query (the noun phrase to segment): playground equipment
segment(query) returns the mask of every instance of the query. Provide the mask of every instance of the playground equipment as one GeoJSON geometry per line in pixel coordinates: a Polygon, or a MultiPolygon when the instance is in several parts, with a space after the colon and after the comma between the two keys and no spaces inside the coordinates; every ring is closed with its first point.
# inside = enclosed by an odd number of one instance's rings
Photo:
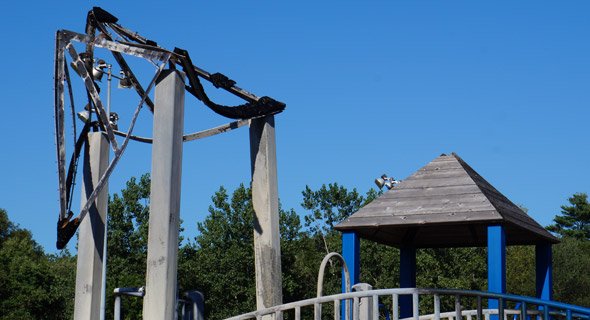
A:
{"type": "Polygon", "coordinates": [[[98,319],[100,304],[104,307],[104,286],[105,232],[108,180],[131,140],[152,144],[152,162],[148,251],[144,306],[144,319],[174,319],[177,308],[176,281],[182,157],[182,143],[229,131],[246,125],[250,126],[253,207],[259,222],[255,234],[256,278],[259,308],[280,304],[282,300],[278,216],[278,201],[274,128],[274,115],[283,111],[286,105],[267,96],[259,97],[237,86],[235,81],[220,73],[210,73],[194,65],[188,52],[179,48],[168,50],[159,46],[155,42],[121,26],[115,16],[96,6],[87,15],[85,34],[60,29],[56,35],[55,62],[55,126],[59,189],[59,211],[57,229],[57,248],[63,249],[79,228],[78,260],[74,319],[98,319]],[[190,93],[218,115],[237,120],[227,124],[191,134],[183,134],[185,92],[190,93]],[[110,109],[110,82],[113,77],[120,79],[120,87],[133,88],[140,98],[126,131],[118,131],[123,119],[110,109]],[[126,55],[144,59],[156,67],[155,76],[146,84],[142,84],[125,59],[126,55]],[[214,102],[206,92],[201,79],[246,101],[241,105],[227,106],[214,102]],[[138,115],[145,104],[153,114],[153,138],[141,137],[133,134],[138,115]],[[85,153],[81,210],[75,218],[71,208],[79,160],[81,153],[85,153]],[[76,110],[72,82],[68,65],[83,82],[86,106],[83,111],[76,110]],[[98,48],[108,50],[121,70],[119,77],[112,74],[112,65],[101,59],[96,60],[94,52],[98,48]],[[106,109],[101,96],[100,80],[106,72],[108,77],[106,109]],[[73,150],[68,164],[66,158],[66,139],[71,133],[73,150]],[[71,116],[66,118],[65,97],[67,90],[71,116]],[[83,121],[83,127],[78,135],[76,117],[83,121]],[[114,159],[109,162],[109,147],[114,152],[114,159]],[[149,95],[154,87],[156,92],[154,101],[149,95]],[[76,45],[85,48],[79,54],[76,45]],[[71,129],[67,130],[67,121],[71,121],[71,129]]]}
{"type": "MultiPolygon", "coordinates": [[[[441,155],[402,181],[398,181],[385,193],[334,227],[342,232],[342,256],[333,252],[324,259],[320,268],[317,297],[243,314],[228,319],[235,320],[258,319],[271,315],[276,319],[286,318],[300,320],[313,312],[314,319],[359,320],[438,320],[442,319],[457,320],[477,320],[590,319],[590,308],[555,302],[552,298],[552,265],[551,246],[559,241],[496,189],[455,153],[441,155]],[[416,248],[425,248],[466,247],[464,246],[488,246],[488,292],[464,290],[416,288],[416,248]],[[360,238],[400,248],[400,288],[374,290],[360,278],[360,238]],[[536,245],[536,278],[537,298],[506,294],[506,245],[536,245]],[[343,265],[342,293],[328,296],[322,296],[321,284],[325,262],[332,257],[338,257],[343,265]],[[450,310],[443,310],[443,301],[453,306],[450,310]],[[321,311],[330,309],[334,310],[330,316],[321,311]]],[[[389,179],[385,175],[376,181],[379,186],[384,186],[389,179]]]]}
{"type": "Polygon", "coordinates": [[[397,320],[401,318],[417,320],[475,318],[481,320],[516,315],[519,319],[590,318],[590,309],[552,301],[551,246],[558,240],[516,206],[456,155],[442,155],[402,182],[384,176],[376,182],[390,190],[335,227],[344,233],[342,255],[331,253],[322,262],[318,279],[318,297],[282,305],[274,115],[283,111],[286,105],[269,97],[258,97],[236,86],[236,82],[219,73],[210,73],[193,65],[188,51],[177,48],[170,51],[118,24],[118,18],[96,6],[88,13],[85,34],[60,29],[56,36],[55,83],[55,121],[60,205],[57,229],[57,248],[63,248],[79,228],[78,260],[74,319],[98,319],[104,299],[104,249],[108,180],[131,140],[152,144],[152,175],[146,281],[144,288],[116,288],[115,319],[120,315],[120,302],[124,295],[143,299],[143,319],[175,319],[180,303],[183,319],[202,319],[202,295],[191,291],[179,300],[176,284],[182,143],[229,131],[246,125],[250,126],[253,206],[258,223],[254,239],[257,310],[230,319],[281,319],[287,315],[291,319],[300,320],[304,308],[313,307],[313,319],[322,319],[322,305],[332,304],[334,319],[397,320]],[[432,247],[481,246],[488,245],[488,292],[416,288],[416,248],[432,247]],[[400,270],[401,288],[373,290],[371,286],[360,282],[360,237],[370,240],[399,247],[401,252],[400,270]],[[537,298],[516,296],[505,293],[505,246],[513,244],[536,245],[537,298]],[[184,134],[184,93],[189,92],[214,112],[237,121],[199,132],[184,134]],[[119,79],[121,87],[133,88],[140,98],[126,131],[119,131],[121,117],[110,110],[110,82],[112,77],[119,79]],[[344,266],[343,294],[322,296],[323,269],[330,258],[338,258],[344,266]],[[226,106],[213,102],[204,91],[201,79],[246,101],[238,106],[226,106]],[[125,59],[125,54],[150,61],[156,68],[155,76],[143,86],[125,59]],[[144,105],[154,114],[152,138],[133,135],[135,124],[144,105]],[[71,208],[79,158],[84,153],[82,200],[81,210],[75,218],[71,208]],[[86,107],[81,111],[76,110],[69,65],[84,84],[86,107]],[[73,152],[68,163],[66,159],[66,130],[65,91],[69,98],[73,152]],[[120,77],[112,74],[112,65],[94,58],[94,48],[109,50],[121,70],[120,77]],[[99,81],[106,72],[108,80],[106,109],[101,98],[99,81]],[[441,310],[441,299],[454,298],[454,311],[441,310]],[[420,309],[420,302],[429,296],[433,309],[420,309]],[[465,301],[475,302],[475,310],[465,310],[465,301]],[[83,121],[79,136],[75,117],[83,121]],[[109,162],[109,148],[113,150],[114,159],[109,162]],[[75,42],[85,48],[78,54],[75,42]],[[483,299],[488,299],[488,308],[483,307],[483,299]],[[154,100],[148,95],[155,88],[154,100]]]}

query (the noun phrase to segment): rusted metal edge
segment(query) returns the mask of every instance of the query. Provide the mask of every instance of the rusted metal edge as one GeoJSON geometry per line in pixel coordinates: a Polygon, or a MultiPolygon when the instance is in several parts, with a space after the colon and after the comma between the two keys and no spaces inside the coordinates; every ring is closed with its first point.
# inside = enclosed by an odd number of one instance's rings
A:
{"type": "Polygon", "coordinates": [[[156,81],[168,61],[164,60],[165,63],[162,64],[148,86],[145,93],[136,109],[126,136],[119,150],[115,152],[115,156],[104,173],[100,178],[94,189],[88,198],[85,204],[77,218],[79,223],[83,220],[88,213],[90,207],[94,202],[98,196],[98,195],[106,183],[123,154],[127,146],[131,136],[140,111],[147,96],[155,84],[156,81]]]}
{"type": "MultiPolygon", "coordinates": [[[[227,88],[221,88],[247,101],[254,102],[252,101],[257,101],[261,98],[235,85],[231,87],[226,89],[227,88]]],[[[210,73],[198,67],[193,65],[193,67],[196,73],[207,81],[212,82],[210,73]]]]}
{"type": "MultiPolygon", "coordinates": [[[[183,142],[186,142],[201,139],[219,134],[233,130],[244,126],[248,124],[251,119],[243,119],[222,125],[212,128],[189,134],[183,136],[183,142]]],[[[128,135],[125,133],[120,131],[114,130],[114,134],[122,137],[126,137],[128,136],[130,140],[151,144],[153,142],[152,138],[132,135],[128,135]]]]}
{"type": "MultiPolygon", "coordinates": [[[[172,53],[163,51],[159,52],[154,52],[148,49],[133,47],[128,45],[120,44],[111,40],[99,37],[91,43],[95,46],[109,50],[140,97],[144,95],[145,91],[139,82],[124,58],[122,54],[123,53],[146,59],[154,59],[162,61],[172,53]],[[138,49],[136,51],[132,49],[138,49]]],[[[59,33],[70,42],[74,41],[87,44],[91,42],[90,37],[86,35],[66,30],[60,30],[59,33]]],[[[154,103],[148,96],[145,101],[152,113],[154,108],[154,103]]]]}
{"type": "Polygon", "coordinates": [[[61,30],[57,32],[61,33],[68,42],[74,41],[86,44],[91,44],[97,47],[106,49],[112,51],[126,54],[146,59],[164,61],[169,54],[175,54],[163,49],[156,50],[139,47],[112,41],[100,36],[93,40],[91,40],[89,36],[71,31],[67,30],[61,30]]]}
{"type": "Polygon", "coordinates": [[[126,133],[121,131],[115,130],[113,130],[113,133],[118,136],[128,138],[131,140],[140,142],[145,143],[151,144],[153,142],[152,139],[152,138],[143,137],[134,135],[129,135],[126,133]]]}
{"type": "MultiPolygon", "coordinates": [[[[67,30],[60,30],[60,31],[68,41],[75,41],[87,44],[91,42],[98,47],[107,49],[113,52],[123,53],[142,58],[163,61],[165,55],[168,53],[175,55],[174,53],[159,47],[152,47],[148,49],[147,45],[137,46],[132,46],[127,43],[121,43],[105,39],[104,37],[98,37],[93,41],[86,35],[67,30]]],[[[235,85],[229,88],[221,88],[247,101],[258,101],[259,97],[235,85]]],[[[198,67],[193,65],[194,70],[199,76],[208,81],[212,82],[210,73],[198,67]]]]}
{"type": "Polygon", "coordinates": [[[182,140],[186,142],[191,141],[200,139],[212,136],[233,130],[241,127],[250,123],[250,119],[243,119],[241,120],[233,121],[233,122],[205,130],[190,134],[184,135],[182,140]]]}
{"type": "Polygon", "coordinates": [[[83,80],[87,90],[96,108],[96,112],[105,128],[107,133],[107,137],[114,152],[118,153],[119,149],[118,144],[115,138],[113,133],[113,129],[110,124],[109,120],[98,93],[95,87],[94,82],[91,78],[87,71],[83,61],[79,58],[78,54],[70,42],[66,47],[72,59],[76,65],[81,77],[83,80]]]}
{"type": "Polygon", "coordinates": [[[66,155],[64,117],[64,72],[65,60],[64,47],[66,42],[63,37],[63,33],[57,32],[56,35],[55,61],[54,80],[54,110],[56,149],[57,155],[59,199],[60,205],[59,220],[61,221],[68,218],[66,199],[66,185],[65,167],[66,155]]]}

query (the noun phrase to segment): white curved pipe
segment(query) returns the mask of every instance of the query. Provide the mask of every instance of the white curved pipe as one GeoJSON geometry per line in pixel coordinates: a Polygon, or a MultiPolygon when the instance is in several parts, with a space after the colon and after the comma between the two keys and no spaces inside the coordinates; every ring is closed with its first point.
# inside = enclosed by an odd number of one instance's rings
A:
{"type": "MultiPolygon", "coordinates": [[[[317,298],[321,297],[323,292],[323,286],[324,274],[325,268],[329,260],[333,258],[337,258],[341,263],[343,268],[343,272],[345,280],[345,288],[344,293],[349,293],[351,289],[351,283],[350,276],[347,265],[343,257],[339,253],[335,252],[331,252],[324,257],[320,266],[318,275],[317,290],[317,298]]],[[[315,311],[316,319],[321,319],[321,304],[316,304],[315,311]]],[[[350,319],[350,307],[346,300],[345,303],[345,319],[350,319]]]]}

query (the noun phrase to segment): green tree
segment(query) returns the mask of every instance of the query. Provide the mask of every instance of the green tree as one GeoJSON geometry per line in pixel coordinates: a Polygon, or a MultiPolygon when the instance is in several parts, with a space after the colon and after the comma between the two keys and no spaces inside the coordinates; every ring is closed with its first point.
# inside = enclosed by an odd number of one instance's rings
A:
{"type": "Polygon", "coordinates": [[[67,253],[62,257],[55,257],[56,260],[50,260],[41,247],[33,240],[31,232],[10,222],[6,210],[0,209],[0,319],[67,319],[71,317],[71,311],[66,309],[71,305],[74,289],[70,281],[71,271],[59,270],[51,263],[57,260],[63,262],[69,259],[67,253]]]}
{"type": "Polygon", "coordinates": [[[549,231],[556,233],[563,237],[572,237],[588,241],[590,238],[590,204],[588,201],[588,197],[586,193],[577,193],[568,199],[568,200],[571,205],[565,205],[561,206],[561,215],[557,215],[554,219],[554,224],[547,227],[549,231]]]}
{"type": "MultiPolygon", "coordinates": [[[[250,311],[255,309],[255,292],[253,238],[254,222],[254,213],[251,200],[251,189],[241,184],[230,197],[225,188],[221,187],[212,198],[213,203],[209,208],[209,214],[205,220],[197,224],[198,234],[195,241],[181,247],[179,265],[179,281],[182,289],[197,289],[205,294],[206,312],[207,317],[216,318],[223,318],[250,311]]],[[[300,239],[300,220],[293,210],[285,211],[280,209],[281,223],[282,259],[284,296],[300,298],[298,292],[301,288],[300,279],[293,273],[300,257],[295,254],[298,248],[294,243],[300,239]]]]}
{"type": "Polygon", "coordinates": [[[569,237],[563,237],[560,244],[554,245],[553,254],[554,286],[554,300],[577,305],[586,306],[590,306],[590,241],[569,237]]]}
{"type": "Polygon", "coordinates": [[[197,224],[199,233],[190,247],[186,246],[181,251],[184,258],[179,273],[181,286],[185,289],[197,289],[205,294],[205,298],[207,317],[222,318],[255,309],[254,268],[252,243],[253,239],[253,212],[249,198],[249,192],[242,184],[234,193],[230,200],[226,189],[221,187],[212,198],[213,204],[209,209],[209,215],[204,221],[197,224]]]}
{"type": "MultiPolygon", "coordinates": [[[[149,213],[150,179],[149,174],[144,174],[139,179],[131,178],[126,184],[126,188],[122,190],[120,194],[114,194],[109,201],[107,264],[107,310],[111,310],[114,302],[113,290],[118,287],[142,287],[145,283],[145,277],[147,253],[147,245],[149,213]]],[[[142,300],[134,297],[127,297],[122,299],[123,319],[135,319],[140,317],[142,309],[142,300]]],[[[112,318],[112,312],[107,312],[107,317],[112,318]]]]}
{"type": "MultiPolygon", "coordinates": [[[[308,211],[304,216],[306,231],[308,256],[306,262],[309,266],[308,275],[313,274],[313,280],[308,283],[315,283],[319,265],[325,255],[330,252],[341,252],[341,233],[333,229],[334,225],[345,219],[365,205],[375,199],[380,194],[372,188],[363,196],[355,189],[349,190],[345,187],[337,183],[323,184],[318,190],[313,190],[308,185],[302,193],[303,199],[301,206],[308,211]]],[[[399,257],[399,252],[394,249],[368,241],[361,240],[361,279],[370,279],[372,285],[386,285],[392,282],[397,275],[392,269],[395,265],[395,256],[399,257]]],[[[324,295],[337,293],[341,292],[341,268],[339,264],[333,263],[328,265],[324,280],[324,295]]]]}

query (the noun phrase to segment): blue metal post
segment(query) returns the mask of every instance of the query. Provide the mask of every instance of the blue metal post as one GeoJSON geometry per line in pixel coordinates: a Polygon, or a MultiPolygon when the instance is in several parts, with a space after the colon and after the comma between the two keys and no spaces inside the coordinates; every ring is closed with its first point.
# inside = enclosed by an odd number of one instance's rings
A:
{"type": "MultiPolygon", "coordinates": [[[[351,285],[358,283],[360,279],[360,241],[358,236],[355,232],[345,231],[342,236],[342,255],[348,267],[351,279],[351,285]]],[[[345,287],[345,280],[343,277],[342,282],[342,292],[346,292],[347,290],[345,287]]],[[[352,290],[349,287],[348,290],[352,290]]]]}
{"type": "MultiPolygon", "coordinates": [[[[400,249],[400,288],[416,288],[416,248],[412,246],[402,246],[400,249]]],[[[403,318],[411,317],[413,315],[412,300],[412,295],[404,295],[400,297],[400,317],[403,318]]]]}
{"type": "Polygon", "coordinates": [[[537,298],[545,300],[552,300],[552,287],[553,283],[552,274],[552,244],[537,244],[536,247],[536,290],[537,298]]]}
{"type": "MultiPolygon", "coordinates": [[[[342,255],[348,268],[351,285],[354,285],[360,281],[360,240],[357,234],[353,231],[344,231],[342,237],[342,255]]],[[[341,304],[341,319],[346,320],[345,306],[349,303],[349,310],[352,310],[352,304],[349,300],[341,304]]],[[[344,276],[344,272],[342,272],[342,292],[350,291],[353,288],[346,288],[346,282],[344,276]]]]}
{"type": "MultiPolygon", "coordinates": [[[[506,293],[506,263],[505,254],[506,250],[505,241],[505,235],[504,228],[500,225],[492,225],[488,227],[487,233],[488,251],[488,291],[495,293],[506,293]]],[[[497,299],[488,299],[488,309],[498,309],[499,305],[497,299]]]]}

